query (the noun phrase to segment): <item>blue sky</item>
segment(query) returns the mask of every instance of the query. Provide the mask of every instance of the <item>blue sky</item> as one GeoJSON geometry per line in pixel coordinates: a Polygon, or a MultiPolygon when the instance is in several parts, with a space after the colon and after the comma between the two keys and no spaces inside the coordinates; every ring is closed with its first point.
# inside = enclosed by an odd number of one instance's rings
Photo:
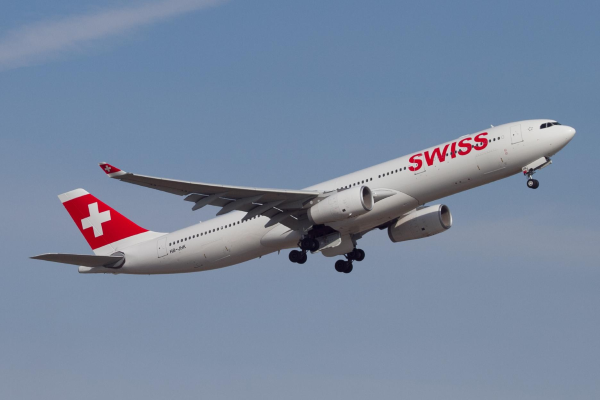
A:
{"type": "Polygon", "coordinates": [[[0,162],[4,187],[0,197],[3,262],[0,283],[0,397],[17,399],[194,398],[307,398],[592,399],[600,397],[600,290],[600,222],[597,169],[600,52],[599,3],[591,1],[419,2],[377,1],[102,1],[12,2],[0,14],[0,162]],[[529,118],[551,118],[577,128],[577,136],[539,176],[541,188],[529,191],[521,175],[441,200],[453,211],[454,227],[447,233],[419,241],[391,244],[385,232],[375,232],[361,240],[368,257],[347,276],[334,272],[333,260],[314,256],[303,266],[290,264],[285,253],[212,272],[167,276],[81,276],[71,267],[29,260],[28,256],[48,252],[91,252],[55,195],[81,186],[149,230],[170,231],[214,216],[214,208],[192,213],[182,198],[108,180],[96,165],[101,161],[144,174],[217,183],[298,189],[493,125],[529,118]]]}

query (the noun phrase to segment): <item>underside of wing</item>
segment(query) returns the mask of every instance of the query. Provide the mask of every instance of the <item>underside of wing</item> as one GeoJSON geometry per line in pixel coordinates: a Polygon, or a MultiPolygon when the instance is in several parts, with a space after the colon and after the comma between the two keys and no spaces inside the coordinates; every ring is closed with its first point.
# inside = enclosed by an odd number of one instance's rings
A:
{"type": "Polygon", "coordinates": [[[191,210],[197,210],[208,205],[216,206],[222,208],[216,215],[221,215],[234,210],[248,212],[244,219],[249,219],[258,216],[267,216],[272,220],[266,225],[272,225],[276,223],[281,223],[294,229],[298,227],[298,220],[305,218],[306,212],[305,207],[310,201],[322,193],[317,191],[272,189],[221,185],[168,179],[135,174],[123,171],[107,163],[100,163],[100,167],[111,178],[138,185],[182,196],[186,196],[185,200],[194,203],[191,210]]]}

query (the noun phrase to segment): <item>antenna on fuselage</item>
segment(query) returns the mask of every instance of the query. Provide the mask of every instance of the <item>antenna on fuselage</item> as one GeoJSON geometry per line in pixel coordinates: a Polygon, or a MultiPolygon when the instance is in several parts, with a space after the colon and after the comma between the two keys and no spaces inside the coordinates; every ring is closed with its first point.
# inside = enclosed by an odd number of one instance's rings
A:
{"type": "Polygon", "coordinates": [[[494,128],[493,124],[492,126],[491,124],[491,128],[494,128]]]}

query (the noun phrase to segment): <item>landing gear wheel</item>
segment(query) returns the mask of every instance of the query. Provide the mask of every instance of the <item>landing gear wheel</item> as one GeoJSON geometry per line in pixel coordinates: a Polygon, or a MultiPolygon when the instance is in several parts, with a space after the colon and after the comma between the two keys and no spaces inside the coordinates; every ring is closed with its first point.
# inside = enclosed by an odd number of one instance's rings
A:
{"type": "MultiPolygon", "coordinates": [[[[289,260],[294,263],[298,263],[301,258],[303,253],[299,251],[295,250],[292,250],[289,254],[289,260]]],[[[305,253],[304,255],[306,256],[305,253]]]]}
{"type": "Polygon", "coordinates": [[[320,245],[319,241],[316,239],[312,239],[311,248],[309,250],[312,252],[317,251],[319,249],[320,245]]]}
{"type": "Polygon", "coordinates": [[[364,260],[365,256],[365,254],[364,250],[360,249],[354,249],[353,253],[353,257],[352,257],[354,260],[359,262],[364,260]]]}
{"type": "Polygon", "coordinates": [[[335,263],[335,267],[336,271],[345,273],[349,273],[352,271],[353,267],[352,262],[343,260],[339,260],[335,263]]]}
{"type": "Polygon", "coordinates": [[[307,255],[306,252],[302,252],[301,251],[300,256],[297,262],[298,264],[302,264],[306,263],[307,259],[307,255]]]}
{"type": "Polygon", "coordinates": [[[527,182],[527,186],[532,189],[537,189],[539,186],[539,181],[535,179],[531,179],[530,177],[527,182]]]}
{"type": "Polygon", "coordinates": [[[314,251],[318,250],[319,246],[319,241],[313,238],[307,237],[303,239],[302,240],[300,244],[301,249],[307,251],[314,251]]]}
{"type": "Polygon", "coordinates": [[[346,268],[343,272],[347,274],[351,272],[352,272],[353,268],[353,266],[352,262],[346,262],[346,268]]]}

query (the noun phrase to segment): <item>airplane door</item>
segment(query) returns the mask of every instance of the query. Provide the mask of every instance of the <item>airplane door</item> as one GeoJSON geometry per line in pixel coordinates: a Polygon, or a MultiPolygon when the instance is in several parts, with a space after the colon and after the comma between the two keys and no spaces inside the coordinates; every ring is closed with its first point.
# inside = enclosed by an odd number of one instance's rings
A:
{"type": "Polygon", "coordinates": [[[511,127],[511,144],[515,144],[523,141],[521,129],[521,125],[516,125],[511,127]]]}
{"type": "Polygon", "coordinates": [[[158,258],[164,257],[168,254],[167,251],[167,235],[164,236],[157,239],[157,248],[158,258]]]}

